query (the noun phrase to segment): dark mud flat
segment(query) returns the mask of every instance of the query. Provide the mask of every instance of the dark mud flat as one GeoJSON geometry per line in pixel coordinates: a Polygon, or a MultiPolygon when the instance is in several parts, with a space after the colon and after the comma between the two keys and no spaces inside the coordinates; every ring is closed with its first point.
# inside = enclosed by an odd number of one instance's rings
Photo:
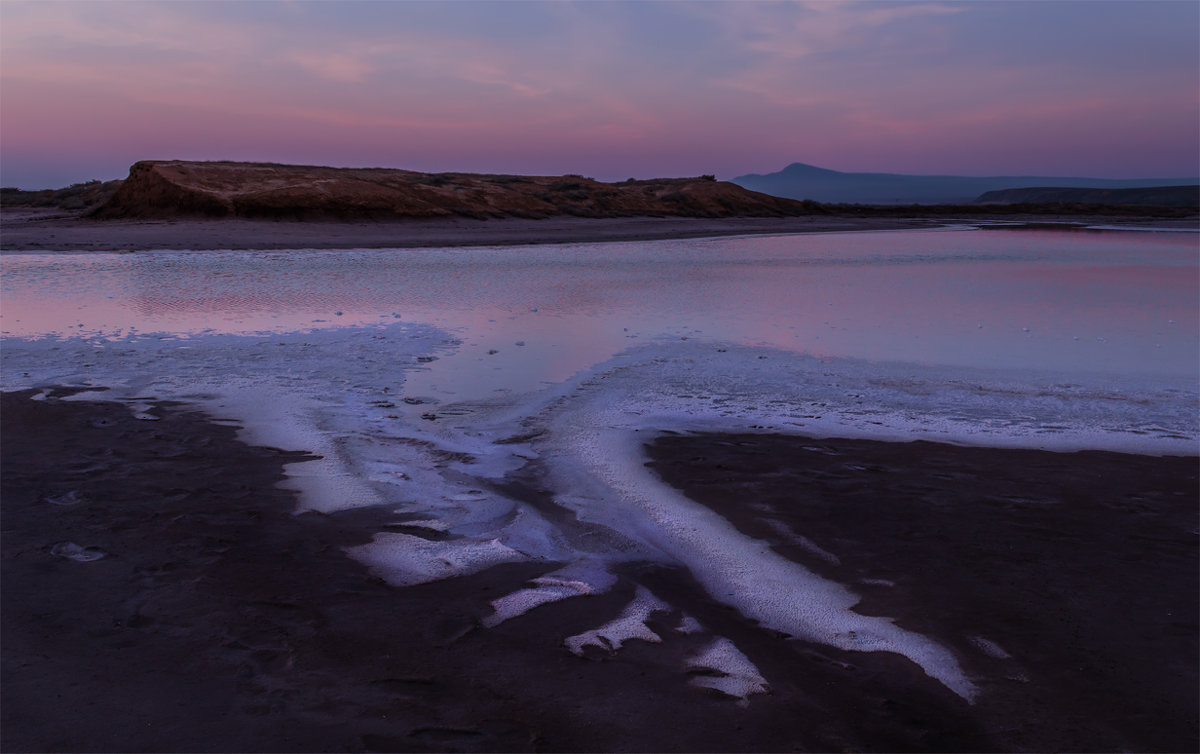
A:
{"type": "Polygon", "coordinates": [[[654,469],[671,484],[730,519],[739,529],[822,575],[848,585],[863,597],[859,612],[893,617],[900,626],[930,635],[953,650],[982,690],[970,714],[989,746],[1014,751],[1196,751],[1198,698],[1198,458],[1152,457],[1102,452],[1059,453],[959,447],[925,442],[901,443],[763,435],[664,435],[648,446],[654,469]]]}
{"type": "MultiPolygon", "coordinates": [[[[157,421],[138,420],[123,403],[63,400],[66,390],[32,401],[33,391],[3,394],[2,557],[0,749],[11,751],[607,751],[956,750],[986,748],[964,703],[894,655],[858,655],[782,641],[707,599],[683,573],[656,566],[631,565],[611,592],[549,604],[488,630],[480,627],[490,601],[561,565],[541,563],[502,566],[471,576],[404,589],[388,587],[341,551],[396,523],[386,510],[294,515],[294,494],[277,488],[285,463],[303,462],[305,455],[244,445],[228,427],[178,405],[156,404],[157,421]],[[572,656],[561,641],[611,620],[633,596],[641,582],[733,640],[770,674],[777,690],[742,707],[728,697],[690,686],[684,659],[712,637],[678,633],[681,613],[659,614],[651,622],[663,643],[631,641],[619,652],[572,656]]],[[[514,480],[513,489],[539,496],[537,488],[514,480]]]]}
{"type": "MultiPolygon", "coordinates": [[[[864,574],[896,582],[889,588],[854,585],[866,598],[863,606],[935,635],[957,651],[985,689],[977,705],[969,705],[896,654],[846,652],[776,636],[708,598],[683,571],[631,563],[611,592],[552,603],[490,629],[480,627],[491,601],[561,564],[510,564],[470,576],[403,589],[380,583],[341,550],[401,522],[388,509],[294,515],[295,495],[277,488],[286,463],[304,463],[305,455],[241,444],[234,430],[180,405],[155,404],[148,422],[115,401],[62,401],[65,389],[35,402],[32,391],[3,394],[0,572],[0,749],[12,751],[946,751],[1087,749],[1182,750],[1196,748],[1196,459],[1137,459],[1137,499],[1107,478],[1085,489],[1102,502],[1070,501],[1054,505],[1018,500],[987,480],[988,503],[949,483],[891,484],[900,501],[853,486],[865,476],[809,463],[876,463],[851,459],[852,446],[820,442],[843,455],[809,454],[789,438],[675,437],[653,446],[659,469],[748,528],[765,516],[780,520],[842,558],[840,567],[814,561],[807,550],[783,549],[814,568],[851,582],[864,574]],[[691,685],[684,661],[717,635],[730,638],[759,667],[773,689],[743,705],[691,685]],[[641,584],[677,608],[649,621],[662,643],[632,641],[619,651],[570,655],[561,641],[613,619],[641,584]],[[1092,514],[1084,504],[1113,508],[1114,530],[1095,523],[1064,538],[1057,527],[1015,515],[1027,507],[1062,512],[1083,527],[1092,514]],[[822,525],[795,518],[802,483],[827,496],[822,525]],[[983,636],[1014,655],[1003,662],[980,652],[969,637],[983,636]],[[676,631],[685,610],[709,630],[689,635],[676,631]],[[1020,520],[1012,552],[998,522],[1020,520]],[[922,508],[961,522],[936,528],[922,508]],[[976,539],[954,544],[953,537],[976,529],[976,539]],[[1095,551],[1091,560],[1074,560],[1079,549],[1095,551]]],[[[1021,463],[984,450],[982,469],[1006,471],[1031,501],[1044,494],[1036,484],[1060,484],[1061,466],[1021,463]]],[[[512,478],[505,491],[541,505],[553,505],[532,470],[512,478]]],[[[886,446],[890,465],[920,461],[906,446],[886,446]]],[[[1125,458],[1097,455],[1105,469],[1125,458]]],[[[938,473],[967,473],[958,462],[938,473]]]]}

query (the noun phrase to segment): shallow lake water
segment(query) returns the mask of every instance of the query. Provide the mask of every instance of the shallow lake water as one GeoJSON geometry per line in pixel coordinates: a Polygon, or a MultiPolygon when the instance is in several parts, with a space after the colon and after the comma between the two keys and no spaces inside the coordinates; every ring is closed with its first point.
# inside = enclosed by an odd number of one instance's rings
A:
{"type": "MultiPolygon", "coordinates": [[[[1200,259],[1196,233],[1000,230],[941,230],[768,236],[679,241],[401,250],[7,254],[0,280],[0,380],[6,390],[61,384],[108,389],[78,397],[123,400],[141,417],[148,400],[184,400],[241,425],[249,441],[320,453],[324,460],[293,465],[289,473],[305,508],[329,511],[364,505],[389,506],[420,534],[385,532],[354,554],[395,585],[409,585],[526,559],[566,564],[537,584],[496,600],[493,626],[549,601],[606,590],[615,581],[609,566],[635,559],[686,565],[713,595],[770,628],[847,648],[901,652],[961,696],[974,693],[952,657],[927,638],[852,612],[854,595],[761,548],[660,482],[642,466],[643,439],[660,430],[784,431],[829,436],[929,439],[972,444],[1196,454],[1198,436],[1197,383],[1200,378],[1200,259]],[[520,470],[537,474],[561,507],[606,536],[583,540],[488,485],[520,470]]],[[[627,616],[603,628],[612,632],[641,632],[641,620],[627,616]]],[[[628,615],[641,615],[660,599],[640,592],[628,615]]]]}
{"type": "Polygon", "coordinates": [[[1183,377],[1196,376],[1200,359],[1197,319],[1197,240],[1191,233],[1080,232],[995,230],[821,234],[608,244],[409,250],[10,255],[4,260],[2,331],[7,336],[119,336],[134,332],[241,334],[335,328],[401,320],[438,325],[462,341],[448,363],[420,382],[444,396],[478,397],[496,389],[524,390],[564,379],[636,343],[659,338],[689,338],[773,347],[812,355],[964,366],[1183,377]]]}

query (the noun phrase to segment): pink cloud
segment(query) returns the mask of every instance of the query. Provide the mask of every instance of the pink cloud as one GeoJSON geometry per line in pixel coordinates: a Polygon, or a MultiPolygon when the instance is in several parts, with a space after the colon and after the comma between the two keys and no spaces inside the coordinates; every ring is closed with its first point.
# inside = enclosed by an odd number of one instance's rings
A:
{"type": "Polygon", "coordinates": [[[608,179],[717,172],[722,178],[805,160],[837,169],[1000,172],[1051,163],[1075,173],[1154,174],[1178,165],[1195,167],[1200,132],[1197,72],[1191,62],[1196,41],[1167,50],[1160,38],[1145,50],[1144,63],[1101,68],[1104,60],[1079,53],[1088,40],[1077,23],[1062,26],[1062,54],[1050,44],[1025,40],[1047,31],[1019,24],[1022,11],[997,4],[886,3],[728,4],[322,4],[29,3],[13,0],[0,5],[1,152],[6,174],[23,173],[37,165],[108,156],[116,173],[140,156],[232,157],[433,169],[580,172],[608,179]],[[1008,25],[989,38],[992,16],[1008,25]]]}

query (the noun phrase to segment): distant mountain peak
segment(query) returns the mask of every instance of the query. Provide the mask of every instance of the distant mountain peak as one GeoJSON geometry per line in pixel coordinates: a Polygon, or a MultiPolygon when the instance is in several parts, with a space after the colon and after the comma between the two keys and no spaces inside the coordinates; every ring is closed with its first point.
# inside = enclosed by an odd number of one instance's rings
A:
{"type": "Polygon", "coordinates": [[[843,174],[838,171],[831,170],[800,162],[795,162],[784,168],[781,173],[796,177],[805,176],[829,176],[843,174]]]}
{"type": "Polygon", "coordinates": [[[919,175],[888,173],[841,172],[796,162],[777,172],[764,175],[753,174],[733,178],[732,182],[751,190],[781,197],[827,203],[898,204],[969,204],[986,192],[999,190],[1049,186],[1085,189],[1125,189],[1167,186],[1194,185],[1197,179],[1105,179],[1066,177],[919,175]]]}

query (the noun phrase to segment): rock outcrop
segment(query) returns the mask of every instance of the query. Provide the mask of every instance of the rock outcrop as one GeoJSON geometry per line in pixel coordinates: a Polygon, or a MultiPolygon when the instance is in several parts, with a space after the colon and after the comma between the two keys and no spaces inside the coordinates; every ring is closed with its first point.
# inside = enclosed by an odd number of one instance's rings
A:
{"type": "Polygon", "coordinates": [[[553,177],[456,173],[430,174],[396,169],[299,166],[259,163],[163,161],[140,161],[131,167],[129,176],[108,202],[94,212],[96,218],[163,218],[189,216],[300,219],[398,219],[452,217],[490,218],[509,217],[537,218],[564,215],[587,217],[679,216],[687,217],[792,216],[820,213],[816,205],[759,193],[711,177],[635,180],[611,184],[575,175],[553,177]]]}

